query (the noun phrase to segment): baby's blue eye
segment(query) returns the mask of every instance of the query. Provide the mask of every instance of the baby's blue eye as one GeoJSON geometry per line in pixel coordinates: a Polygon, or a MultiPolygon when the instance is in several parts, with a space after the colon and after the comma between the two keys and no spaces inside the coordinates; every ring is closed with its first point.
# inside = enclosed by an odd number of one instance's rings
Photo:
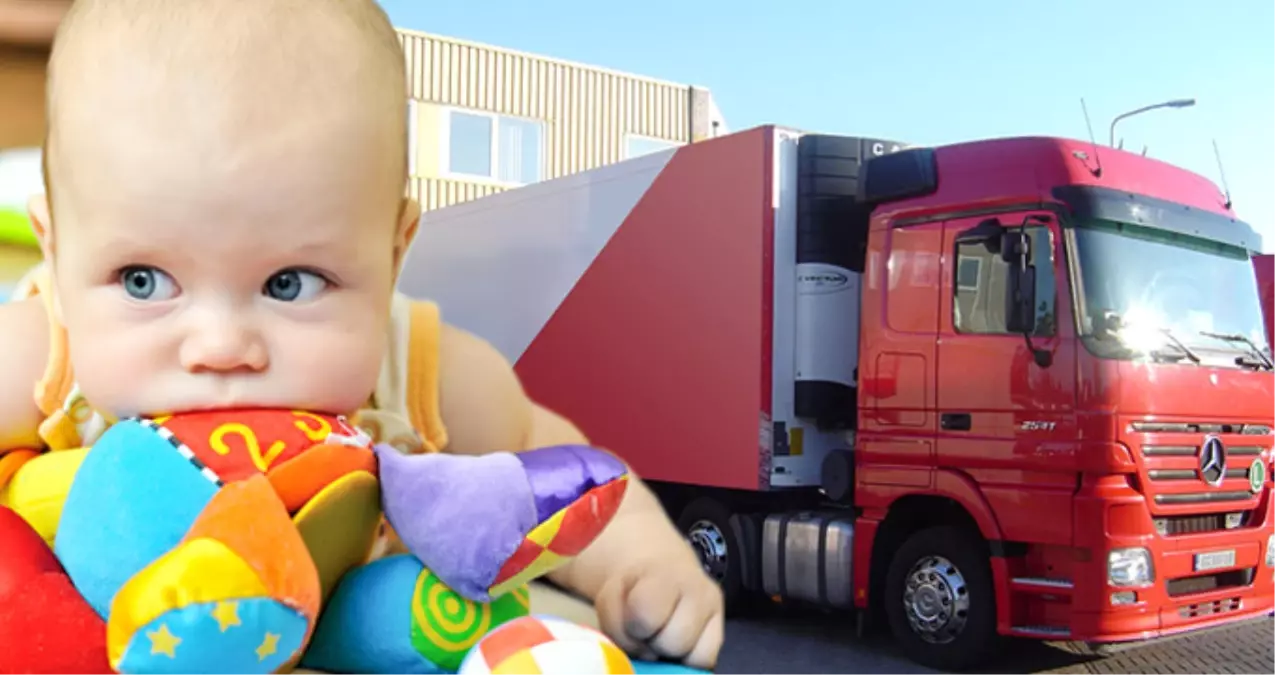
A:
{"type": "Polygon", "coordinates": [[[328,282],[322,276],[304,270],[288,269],[277,273],[270,277],[264,286],[263,291],[270,298],[284,302],[307,301],[326,289],[328,282]]]}
{"type": "Polygon", "coordinates": [[[143,266],[133,266],[120,271],[120,283],[131,298],[144,301],[169,299],[176,294],[176,284],[168,274],[156,268],[143,266]]]}

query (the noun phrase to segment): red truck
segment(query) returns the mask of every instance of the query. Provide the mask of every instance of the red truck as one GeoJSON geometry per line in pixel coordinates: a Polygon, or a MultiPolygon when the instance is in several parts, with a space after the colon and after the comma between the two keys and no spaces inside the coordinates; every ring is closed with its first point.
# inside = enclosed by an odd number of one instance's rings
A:
{"type": "Polygon", "coordinates": [[[614,450],[652,485],[734,607],[755,595],[883,616],[911,659],[933,667],[959,670],[986,664],[1003,636],[1038,638],[1106,648],[1267,617],[1273,609],[1272,429],[1275,425],[1275,376],[1260,341],[1263,318],[1250,256],[1261,247],[1254,230],[1234,217],[1219,189],[1200,176],[1152,159],[1084,142],[1051,138],[1004,138],[929,148],[765,126],[571,175],[427,213],[399,285],[407,295],[436,299],[449,321],[490,340],[513,362],[531,397],[574,420],[594,442],[614,450]]]}

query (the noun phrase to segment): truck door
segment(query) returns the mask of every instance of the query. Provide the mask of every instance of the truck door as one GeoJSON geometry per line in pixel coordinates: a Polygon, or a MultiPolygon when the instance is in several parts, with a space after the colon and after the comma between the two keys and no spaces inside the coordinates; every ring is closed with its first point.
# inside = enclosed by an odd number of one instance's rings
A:
{"type": "Polygon", "coordinates": [[[1076,438],[1076,388],[1075,342],[1071,337],[1070,302],[1066,302],[1065,248],[1056,217],[1043,213],[1027,212],[955,219],[944,222],[944,256],[938,330],[936,399],[939,424],[936,445],[938,470],[954,471],[976,482],[1009,540],[1035,543],[1067,543],[1071,536],[1071,498],[1075,485],[1075,472],[1069,469],[1069,440],[1076,438]],[[1008,330],[1011,265],[1000,252],[997,237],[980,240],[974,238],[989,231],[1000,235],[1026,232],[1030,243],[1027,260],[1035,268],[1035,326],[1028,337],[1008,330]],[[1032,350],[1048,355],[1049,365],[1041,366],[1032,350]]]}

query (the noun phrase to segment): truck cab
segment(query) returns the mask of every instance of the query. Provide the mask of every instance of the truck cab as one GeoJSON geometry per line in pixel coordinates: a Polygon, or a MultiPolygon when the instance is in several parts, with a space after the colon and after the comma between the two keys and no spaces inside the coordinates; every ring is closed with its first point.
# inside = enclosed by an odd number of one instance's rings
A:
{"type": "Polygon", "coordinates": [[[1085,143],[1049,138],[1013,138],[909,150],[872,160],[864,168],[861,200],[875,205],[870,218],[861,319],[859,415],[855,453],[858,546],[879,551],[856,578],[860,589],[882,589],[896,632],[913,633],[917,650],[955,648],[963,630],[986,630],[988,618],[961,595],[988,581],[995,590],[997,634],[1107,644],[1146,639],[1271,612],[1273,559],[1270,469],[1275,386],[1251,257],[1261,246],[1255,231],[1230,214],[1224,195],[1199,176],[1158,161],[1085,143]],[[948,537],[915,549],[914,560],[885,562],[917,535],[918,509],[947,509],[948,537]],[[990,579],[965,576],[955,557],[971,560],[970,545],[990,557],[990,579]],[[979,533],[984,543],[960,542],[961,533],[979,533]]]}

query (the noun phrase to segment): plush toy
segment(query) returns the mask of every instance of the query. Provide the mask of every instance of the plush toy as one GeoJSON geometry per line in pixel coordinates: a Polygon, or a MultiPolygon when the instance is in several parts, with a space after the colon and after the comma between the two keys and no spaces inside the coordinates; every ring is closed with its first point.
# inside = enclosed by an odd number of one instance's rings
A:
{"type": "Polygon", "coordinates": [[[465,658],[458,671],[459,675],[547,675],[573,673],[592,673],[598,675],[709,675],[709,672],[672,662],[632,660],[609,638],[598,630],[569,622],[557,617],[541,615],[529,615],[507,622],[483,636],[465,658]]]}
{"type": "Polygon", "coordinates": [[[484,636],[465,658],[459,669],[459,675],[538,675],[546,673],[594,673],[598,675],[614,675],[634,673],[633,664],[622,650],[601,632],[552,617],[535,615],[522,617],[504,624],[484,636]]]}
{"type": "Polygon", "coordinates": [[[340,418],[295,411],[237,410],[118,421],[86,452],[63,505],[54,541],[55,560],[36,532],[0,510],[0,644],[26,643],[25,648],[0,650],[0,671],[13,672],[178,672],[277,672],[297,665],[332,672],[455,672],[474,645],[494,628],[529,613],[526,583],[565,563],[593,540],[616,512],[628,482],[624,465],[605,452],[581,445],[472,457],[431,454],[407,456],[388,446],[373,446],[370,438],[340,418]],[[394,555],[366,564],[384,517],[410,554],[394,555]]]}

